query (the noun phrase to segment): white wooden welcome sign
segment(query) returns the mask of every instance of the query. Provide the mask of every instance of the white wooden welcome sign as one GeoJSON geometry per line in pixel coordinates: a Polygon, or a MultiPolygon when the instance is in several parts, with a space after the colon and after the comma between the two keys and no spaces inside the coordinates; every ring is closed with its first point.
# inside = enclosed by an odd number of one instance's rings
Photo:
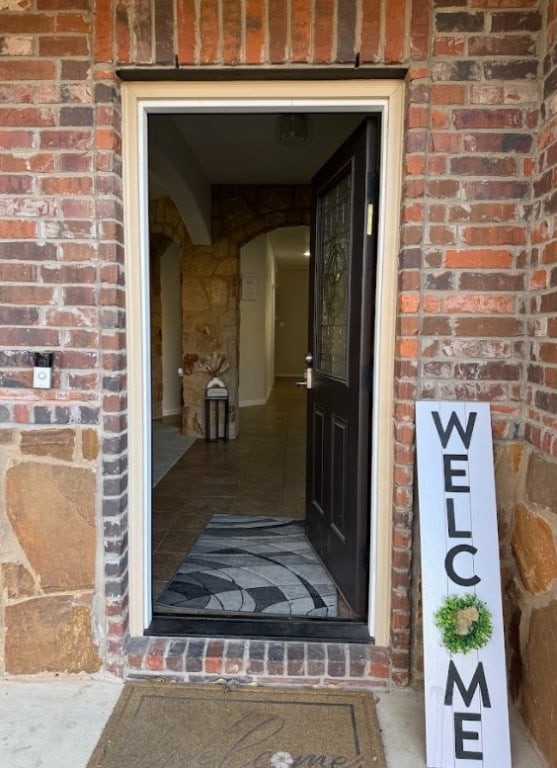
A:
{"type": "Polygon", "coordinates": [[[488,403],[420,401],[416,405],[417,455],[422,571],[427,768],[511,768],[505,658],[490,412],[488,403]]]}

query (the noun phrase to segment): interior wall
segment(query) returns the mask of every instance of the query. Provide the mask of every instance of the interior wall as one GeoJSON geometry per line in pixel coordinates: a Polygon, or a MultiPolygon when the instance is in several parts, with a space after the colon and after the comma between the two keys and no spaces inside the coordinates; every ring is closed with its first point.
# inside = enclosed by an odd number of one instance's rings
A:
{"type": "Polygon", "coordinates": [[[151,419],[158,419],[162,417],[163,384],[162,353],[162,318],[160,272],[161,251],[156,248],[151,248],[149,269],[150,275],[150,341],[151,363],[151,419]]]}
{"type": "Polygon", "coordinates": [[[277,377],[285,377],[302,376],[305,366],[304,359],[307,352],[308,297],[309,283],[309,264],[298,266],[279,266],[276,275],[276,334],[275,369],[277,377]]]}
{"type": "Polygon", "coordinates": [[[266,352],[265,359],[266,363],[265,367],[266,381],[266,401],[269,397],[273,386],[275,375],[275,325],[276,303],[276,273],[275,258],[270,237],[266,236],[266,274],[265,293],[267,298],[265,312],[265,324],[266,352]]]}
{"type": "Polygon", "coordinates": [[[160,263],[161,309],[162,317],[162,358],[163,388],[162,411],[163,416],[179,414],[181,410],[181,397],[182,381],[177,372],[182,363],[181,296],[181,280],[180,253],[177,246],[174,242],[163,256],[160,263]]]}
{"type": "Polygon", "coordinates": [[[242,285],[240,297],[239,389],[239,407],[266,403],[267,396],[268,358],[267,313],[272,301],[268,276],[268,235],[263,234],[242,247],[240,251],[240,268],[242,285]]]}

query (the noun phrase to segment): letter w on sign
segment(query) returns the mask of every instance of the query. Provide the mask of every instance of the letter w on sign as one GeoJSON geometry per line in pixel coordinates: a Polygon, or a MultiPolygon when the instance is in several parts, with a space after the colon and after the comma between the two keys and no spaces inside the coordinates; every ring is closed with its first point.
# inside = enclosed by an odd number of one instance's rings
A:
{"type": "Polygon", "coordinates": [[[422,576],[427,768],[511,768],[499,557],[490,412],[489,403],[420,401],[416,403],[417,457],[422,576]]]}

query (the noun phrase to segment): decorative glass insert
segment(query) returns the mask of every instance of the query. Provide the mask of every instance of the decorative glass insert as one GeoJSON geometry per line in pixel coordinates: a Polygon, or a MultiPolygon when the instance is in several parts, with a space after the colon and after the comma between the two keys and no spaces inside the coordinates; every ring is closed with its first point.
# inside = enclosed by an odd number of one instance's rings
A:
{"type": "Polygon", "coordinates": [[[352,174],[349,172],[321,197],[319,238],[321,262],[317,326],[318,324],[318,356],[317,365],[320,371],[342,380],[347,379],[349,290],[349,276],[352,214],[352,174]]]}

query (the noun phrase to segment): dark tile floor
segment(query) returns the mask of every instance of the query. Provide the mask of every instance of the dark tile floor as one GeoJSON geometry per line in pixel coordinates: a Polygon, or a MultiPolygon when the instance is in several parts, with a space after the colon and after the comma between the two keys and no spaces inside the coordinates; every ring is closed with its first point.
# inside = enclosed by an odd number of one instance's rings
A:
{"type": "Polygon", "coordinates": [[[157,597],[214,513],[266,515],[303,518],[305,513],[305,447],[306,393],[290,380],[278,380],[267,405],[241,408],[239,435],[235,440],[212,442],[198,440],[153,489],[153,594],[157,597]]]}

